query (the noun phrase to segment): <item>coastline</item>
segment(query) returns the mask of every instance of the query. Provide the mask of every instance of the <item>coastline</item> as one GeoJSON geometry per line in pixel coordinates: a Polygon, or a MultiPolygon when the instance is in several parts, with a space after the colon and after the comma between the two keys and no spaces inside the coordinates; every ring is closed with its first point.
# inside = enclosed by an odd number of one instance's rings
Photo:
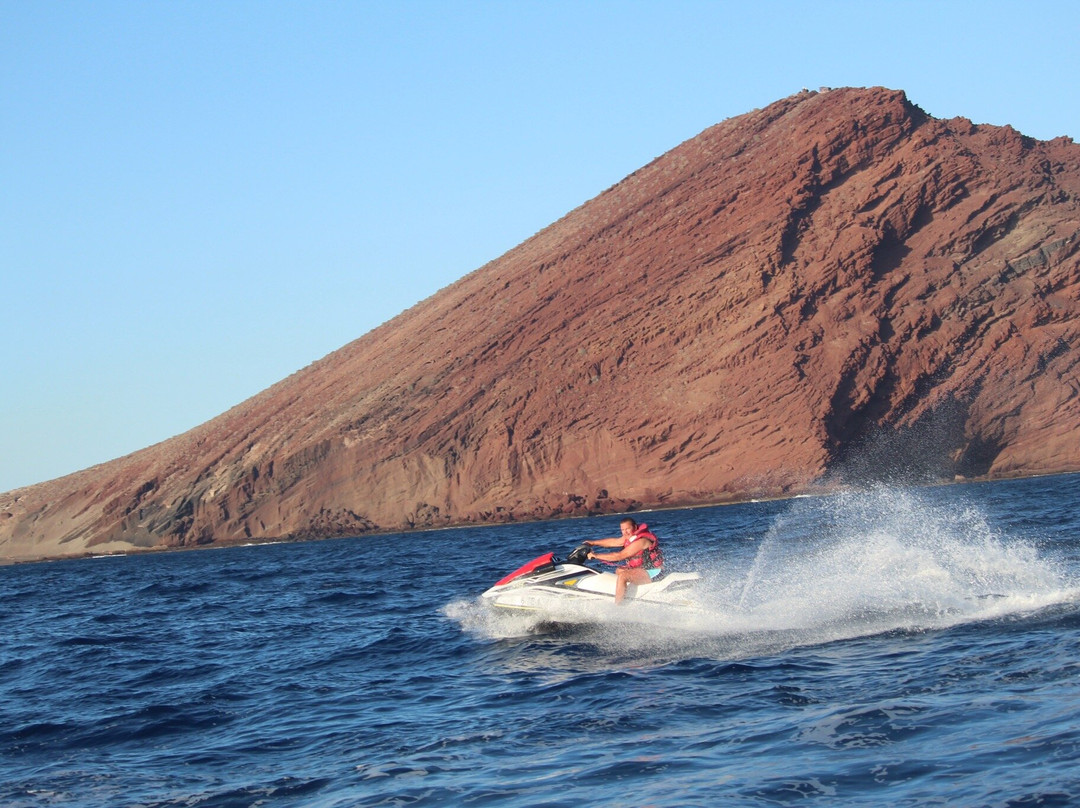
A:
{"type": "MultiPolygon", "coordinates": [[[[864,489],[873,486],[823,482],[784,494],[738,495],[731,498],[706,502],[660,503],[627,510],[598,510],[587,513],[541,518],[510,518],[481,522],[463,522],[444,526],[396,529],[378,529],[358,534],[314,536],[245,538],[241,540],[221,539],[198,545],[172,547],[161,545],[139,547],[120,541],[111,541],[80,552],[0,557],[0,567],[62,561],[95,560],[124,556],[209,550],[254,546],[301,543],[366,536],[411,535],[474,528],[492,528],[501,526],[566,521],[599,517],[690,510],[770,502],[777,502],[814,497],[827,497],[864,489]]],[[[958,475],[951,479],[912,482],[904,481],[877,483],[913,488],[927,488],[982,484],[1079,474],[1080,470],[1064,469],[1059,471],[965,477],[958,475]]]]}

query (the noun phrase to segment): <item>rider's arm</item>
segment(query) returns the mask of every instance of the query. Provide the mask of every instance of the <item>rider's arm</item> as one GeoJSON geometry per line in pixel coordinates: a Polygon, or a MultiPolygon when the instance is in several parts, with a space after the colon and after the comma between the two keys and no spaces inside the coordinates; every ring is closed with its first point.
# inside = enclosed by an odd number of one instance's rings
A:
{"type": "Polygon", "coordinates": [[[635,556],[641,553],[650,546],[650,542],[644,538],[640,538],[635,540],[628,545],[621,551],[617,553],[600,555],[590,554],[590,556],[599,560],[607,562],[614,562],[635,556]]]}
{"type": "Polygon", "coordinates": [[[616,537],[614,538],[608,538],[597,540],[587,540],[583,543],[590,546],[613,547],[617,547],[622,545],[623,541],[622,537],[616,537]]]}

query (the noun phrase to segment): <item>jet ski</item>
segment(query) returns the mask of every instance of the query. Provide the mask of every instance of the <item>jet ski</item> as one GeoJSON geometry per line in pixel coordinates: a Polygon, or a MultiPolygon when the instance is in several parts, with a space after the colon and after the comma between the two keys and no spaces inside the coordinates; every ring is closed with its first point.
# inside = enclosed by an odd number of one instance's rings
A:
{"type": "MultiPolygon", "coordinates": [[[[569,554],[566,561],[561,561],[549,552],[530,561],[504,577],[481,595],[484,601],[500,609],[540,612],[549,612],[577,605],[614,604],[616,577],[615,573],[598,571],[585,565],[590,548],[583,544],[569,554]]],[[[625,601],[683,607],[693,607],[692,590],[701,577],[696,573],[664,572],[647,584],[629,584],[625,601]]]]}

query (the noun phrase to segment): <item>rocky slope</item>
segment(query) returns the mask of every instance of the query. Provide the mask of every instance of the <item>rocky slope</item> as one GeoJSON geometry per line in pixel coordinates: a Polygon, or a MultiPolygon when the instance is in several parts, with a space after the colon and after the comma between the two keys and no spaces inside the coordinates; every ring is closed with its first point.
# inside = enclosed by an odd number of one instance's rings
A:
{"type": "Polygon", "coordinates": [[[506,254],[329,356],[185,435],[56,481],[0,495],[0,554],[10,560],[94,551],[268,538],[324,536],[726,500],[801,491],[839,475],[850,481],[896,469],[937,477],[1021,475],[1080,468],[1078,376],[1080,313],[1080,148],[1069,139],[1035,142],[1010,128],[931,118],[897,91],[878,88],[804,92],[711,128],[646,166],[506,254]]]}

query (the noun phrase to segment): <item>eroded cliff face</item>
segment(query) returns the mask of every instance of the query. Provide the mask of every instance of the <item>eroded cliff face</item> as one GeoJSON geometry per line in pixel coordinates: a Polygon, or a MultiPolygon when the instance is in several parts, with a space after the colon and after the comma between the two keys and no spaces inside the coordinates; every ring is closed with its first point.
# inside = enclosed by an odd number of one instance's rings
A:
{"type": "Polygon", "coordinates": [[[0,495],[0,553],[7,558],[269,538],[312,537],[708,502],[799,492],[838,475],[851,482],[899,465],[938,477],[1015,475],[1080,469],[1077,351],[1080,317],[1080,148],[1067,139],[1038,143],[1009,128],[931,119],[899,92],[877,88],[805,92],[711,128],[656,160],[514,249],[368,334],[193,431],[129,456],[52,482],[0,495]]]}

